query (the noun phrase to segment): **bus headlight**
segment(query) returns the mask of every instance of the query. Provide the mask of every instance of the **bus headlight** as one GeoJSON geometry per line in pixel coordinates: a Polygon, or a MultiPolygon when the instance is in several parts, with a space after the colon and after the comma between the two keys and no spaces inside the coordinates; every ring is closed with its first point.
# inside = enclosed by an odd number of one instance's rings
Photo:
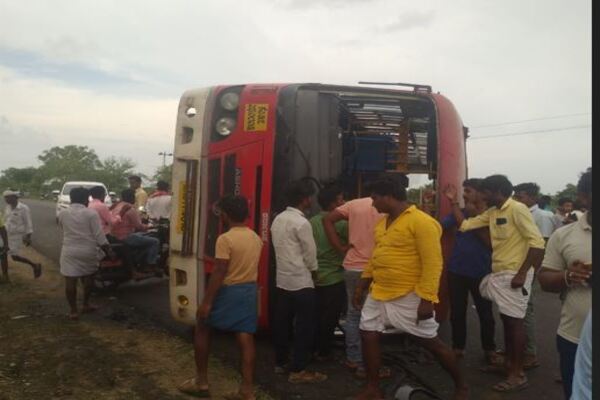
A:
{"type": "Polygon", "coordinates": [[[225,93],[220,99],[220,103],[223,108],[229,111],[233,111],[236,110],[239,104],[239,95],[235,93],[231,92],[227,93],[225,93]]]}
{"type": "Polygon", "coordinates": [[[218,133],[223,136],[227,136],[231,134],[236,125],[236,121],[234,119],[226,117],[224,117],[217,120],[215,128],[216,128],[217,133],[218,133]]]}

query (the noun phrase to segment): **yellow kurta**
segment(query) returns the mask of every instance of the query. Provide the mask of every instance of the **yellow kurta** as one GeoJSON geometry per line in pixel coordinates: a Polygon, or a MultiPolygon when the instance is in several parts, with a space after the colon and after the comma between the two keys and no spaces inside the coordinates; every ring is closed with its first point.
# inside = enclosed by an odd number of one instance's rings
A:
{"type": "Polygon", "coordinates": [[[443,265],[441,242],[442,229],[439,223],[429,215],[419,210],[414,206],[410,206],[386,229],[387,217],[380,221],[375,229],[375,249],[362,275],[363,278],[372,278],[371,295],[375,300],[386,301],[414,292],[421,298],[435,303],[439,302],[438,295],[439,283],[443,265]]]}

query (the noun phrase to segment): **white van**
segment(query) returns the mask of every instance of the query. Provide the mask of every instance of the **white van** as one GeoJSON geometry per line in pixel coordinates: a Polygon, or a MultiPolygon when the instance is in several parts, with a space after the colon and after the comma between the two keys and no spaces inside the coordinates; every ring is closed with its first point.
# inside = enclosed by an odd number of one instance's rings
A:
{"type": "Polygon", "coordinates": [[[72,189],[78,187],[83,187],[89,189],[96,186],[100,186],[104,187],[106,194],[105,200],[105,204],[109,207],[113,204],[110,196],[108,190],[104,184],[100,182],[80,181],[69,181],[64,184],[58,196],[56,210],[56,216],[58,220],[58,214],[63,210],[69,207],[70,203],[70,198],[69,194],[72,189]]]}

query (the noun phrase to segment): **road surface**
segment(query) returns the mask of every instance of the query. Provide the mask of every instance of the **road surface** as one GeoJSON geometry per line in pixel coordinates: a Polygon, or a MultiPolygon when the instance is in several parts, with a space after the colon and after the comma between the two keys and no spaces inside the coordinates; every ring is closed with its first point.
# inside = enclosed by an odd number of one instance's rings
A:
{"type": "MultiPolygon", "coordinates": [[[[276,398],[287,399],[308,399],[331,400],[345,398],[356,392],[362,383],[354,379],[341,365],[343,354],[341,342],[336,353],[336,361],[310,366],[314,369],[328,373],[331,379],[319,385],[289,385],[284,377],[273,374],[273,357],[268,335],[260,335],[258,342],[257,382],[276,398]]],[[[537,332],[538,356],[541,366],[528,372],[530,387],[523,391],[508,395],[511,400],[557,400],[562,399],[562,387],[554,381],[558,371],[558,357],[555,344],[556,330],[559,318],[560,302],[557,295],[539,291],[535,301],[537,332]]],[[[153,279],[135,284],[125,284],[110,295],[118,297],[119,301],[134,307],[148,318],[173,333],[191,338],[191,328],[180,325],[171,319],[168,306],[168,282],[164,279],[153,279]]],[[[414,379],[413,373],[446,397],[451,389],[451,382],[438,365],[424,361],[419,352],[407,352],[404,346],[399,345],[400,337],[387,337],[384,346],[384,357],[398,375],[395,381],[388,381],[385,386],[390,394],[395,384],[414,379]],[[408,364],[409,377],[404,381],[402,376],[404,369],[393,363],[399,359],[408,364]]],[[[463,368],[471,387],[472,399],[493,400],[506,397],[490,390],[490,386],[499,381],[499,376],[484,374],[478,371],[481,354],[478,337],[478,323],[475,311],[470,305],[469,314],[469,336],[463,368]]],[[[34,225],[33,246],[51,259],[59,260],[61,235],[55,219],[55,204],[47,201],[24,200],[31,208],[34,225]]],[[[224,362],[237,366],[238,359],[233,339],[230,335],[217,335],[214,341],[214,351],[224,362]]],[[[441,323],[440,335],[444,341],[449,342],[449,323],[441,323]]],[[[496,334],[498,346],[502,347],[502,325],[497,317],[496,334]]],[[[184,375],[191,375],[194,371],[188,371],[184,375]]]]}

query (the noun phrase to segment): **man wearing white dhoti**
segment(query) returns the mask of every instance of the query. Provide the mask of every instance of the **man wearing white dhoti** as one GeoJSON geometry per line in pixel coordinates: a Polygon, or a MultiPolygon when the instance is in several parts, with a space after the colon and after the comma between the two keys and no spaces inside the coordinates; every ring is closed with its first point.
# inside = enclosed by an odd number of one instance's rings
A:
{"type": "Polygon", "coordinates": [[[63,230],[63,242],[60,259],[60,272],[65,277],[66,285],[65,292],[70,308],[69,318],[75,320],[79,318],[77,306],[77,282],[79,278],[83,285],[83,302],[82,313],[92,312],[97,308],[89,304],[89,299],[93,282],[93,275],[97,270],[100,261],[103,257],[103,252],[107,254],[112,258],[114,255],[102,230],[99,214],[95,211],[87,208],[89,196],[89,190],[81,187],[72,189],[70,193],[71,205],[58,215],[59,225],[63,230]]]}
{"type": "Polygon", "coordinates": [[[19,201],[18,196],[18,192],[10,190],[3,191],[3,196],[6,203],[6,207],[4,213],[4,222],[8,237],[8,246],[4,243],[4,247],[8,247],[7,253],[10,255],[13,261],[27,264],[31,266],[33,270],[35,279],[41,275],[41,264],[36,263],[21,255],[20,251],[23,245],[28,246],[31,244],[31,236],[33,232],[33,227],[30,210],[27,205],[19,201]]]}

